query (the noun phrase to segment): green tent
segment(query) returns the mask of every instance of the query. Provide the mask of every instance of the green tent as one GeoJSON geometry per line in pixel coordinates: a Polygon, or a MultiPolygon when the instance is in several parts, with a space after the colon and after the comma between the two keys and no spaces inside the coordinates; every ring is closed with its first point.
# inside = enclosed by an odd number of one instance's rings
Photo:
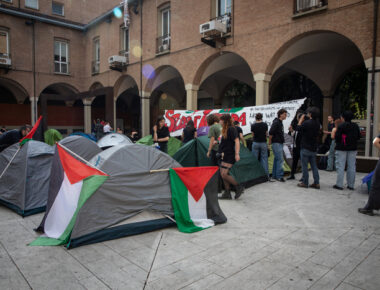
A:
{"type": "MultiPolygon", "coordinates": [[[[247,187],[267,181],[267,177],[264,170],[258,161],[246,147],[241,146],[240,153],[241,160],[234,165],[229,173],[240,183],[243,184],[247,187]]],[[[187,143],[178,150],[176,154],[172,157],[184,167],[211,166],[211,160],[206,156],[209,144],[209,138],[206,136],[201,136],[187,143]]]]}
{"type": "MultiPolygon", "coordinates": [[[[176,138],[170,137],[169,141],[168,142],[168,155],[173,156],[178,150],[182,145],[182,142],[176,138]]],[[[154,142],[153,141],[152,135],[147,135],[136,142],[137,144],[141,144],[149,146],[152,146],[154,142]]]]}
{"type": "MultiPolygon", "coordinates": [[[[273,164],[274,159],[274,155],[271,147],[270,151],[270,155],[268,158],[268,166],[269,174],[272,174],[273,164]]],[[[252,142],[252,134],[247,134],[249,135],[245,135],[244,137],[247,142],[247,145],[251,147],[250,148],[251,150],[252,142]]],[[[283,168],[284,172],[287,173],[291,172],[291,169],[289,165],[286,161],[286,159],[284,159],[283,168]]]]}
{"type": "Polygon", "coordinates": [[[58,142],[63,139],[63,138],[60,132],[54,129],[50,129],[46,131],[45,130],[44,137],[45,143],[52,146],[55,145],[56,142],[58,142]]]}

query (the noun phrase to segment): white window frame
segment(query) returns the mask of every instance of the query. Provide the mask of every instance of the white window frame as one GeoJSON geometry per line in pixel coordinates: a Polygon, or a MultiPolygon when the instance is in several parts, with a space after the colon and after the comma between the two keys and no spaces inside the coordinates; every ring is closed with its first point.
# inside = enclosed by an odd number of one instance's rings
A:
{"type": "Polygon", "coordinates": [[[97,65],[92,68],[92,74],[98,74],[100,71],[100,37],[97,37],[93,38],[93,48],[92,65],[97,65]]]}
{"type": "Polygon", "coordinates": [[[225,5],[224,10],[227,11],[223,14],[219,14],[219,2],[222,0],[216,0],[216,16],[219,17],[229,13],[231,13],[232,9],[232,1],[234,0],[225,0],[225,5]],[[228,11],[228,1],[230,1],[230,4],[231,2],[229,9],[230,7],[230,11],[228,11]]]}
{"type": "Polygon", "coordinates": [[[65,15],[64,8],[64,4],[62,3],[57,2],[53,1],[52,2],[52,14],[55,15],[63,16],[65,15]],[[53,11],[53,6],[54,4],[59,5],[63,6],[62,7],[62,14],[56,13],[53,11]]]}
{"type": "Polygon", "coordinates": [[[124,26],[121,27],[122,36],[122,40],[121,51],[125,53],[125,54],[129,54],[130,48],[130,33],[129,28],[127,28],[124,26]],[[126,38],[128,38],[128,47],[125,47],[126,38]]]}
{"type": "Polygon", "coordinates": [[[0,0],[3,2],[9,3],[13,3],[13,0],[0,0]]]}
{"type": "Polygon", "coordinates": [[[3,54],[3,56],[9,57],[10,55],[10,46],[9,35],[9,31],[2,29],[0,29],[0,33],[4,33],[6,36],[6,52],[7,50],[6,54],[3,54]]]}
{"type": "MultiPolygon", "coordinates": [[[[61,60],[61,52],[62,44],[65,44],[66,46],[66,60],[65,62],[60,60],[57,61],[54,59],[54,73],[59,74],[69,74],[69,43],[68,41],[60,40],[54,40],[54,51],[55,49],[55,44],[58,43],[59,43],[59,57],[61,60]],[[67,68],[67,72],[62,72],[62,64],[66,64],[67,68]],[[55,64],[59,64],[59,71],[56,71],[55,68],[55,64]]],[[[55,50],[54,52],[54,56],[55,58],[55,50]]]]}
{"type": "Polygon", "coordinates": [[[163,44],[165,40],[166,41],[170,42],[170,35],[171,23],[170,25],[171,18],[170,7],[167,7],[161,10],[161,29],[161,31],[162,42],[163,44]],[[168,34],[164,39],[164,14],[167,13],[168,13],[168,34]]]}
{"type": "Polygon", "coordinates": [[[28,4],[28,0],[25,0],[25,7],[28,8],[34,9],[38,10],[39,8],[39,0],[36,0],[36,5],[37,3],[36,7],[29,5],[28,4]]]}

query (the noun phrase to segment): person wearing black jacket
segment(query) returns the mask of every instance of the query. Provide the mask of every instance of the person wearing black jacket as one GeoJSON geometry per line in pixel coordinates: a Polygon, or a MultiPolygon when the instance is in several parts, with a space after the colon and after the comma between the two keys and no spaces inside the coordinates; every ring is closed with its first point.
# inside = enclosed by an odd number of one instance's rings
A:
{"type": "Polygon", "coordinates": [[[307,115],[310,119],[305,121],[305,115],[302,115],[299,121],[297,128],[302,133],[301,142],[301,152],[302,174],[302,181],[297,186],[307,188],[309,187],[309,179],[308,164],[310,164],[313,174],[314,183],[310,185],[311,188],[320,189],[319,174],[316,162],[316,158],[319,132],[320,128],[320,124],[317,118],[319,117],[319,109],[315,107],[311,107],[308,111],[307,115]]]}
{"type": "Polygon", "coordinates": [[[152,131],[153,141],[157,143],[158,143],[160,151],[167,153],[168,149],[168,143],[170,136],[169,130],[167,126],[165,125],[165,121],[164,117],[160,116],[157,120],[156,124],[153,128],[152,131]]]}
{"type": "MultiPolygon", "coordinates": [[[[377,164],[372,178],[368,201],[364,208],[359,208],[358,210],[360,213],[372,216],[373,215],[373,210],[379,210],[380,208],[380,159],[377,164]]],[[[374,139],[373,144],[379,151],[380,149],[380,134],[374,139]]]]}
{"type": "Polygon", "coordinates": [[[349,190],[354,190],[355,179],[356,173],[356,166],[357,144],[360,137],[360,130],[357,124],[351,122],[353,118],[353,113],[350,111],[346,111],[340,116],[343,122],[338,128],[335,135],[336,147],[335,146],[336,154],[336,160],[337,178],[336,183],[333,187],[336,189],[343,190],[344,174],[345,167],[347,162],[347,186],[349,190]]]}
{"type": "Polygon", "coordinates": [[[295,175],[297,171],[298,165],[299,159],[300,161],[301,141],[301,136],[302,136],[300,131],[297,129],[298,123],[302,115],[302,113],[298,112],[293,120],[289,129],[289,133],[293,138],[293,143],[292,160],[293,158],[292,164],[291,173],[287,180],[293,180],[295,179],[295,175]]]}
{"type": "Polygon", "coordinates": [[[18,142],[29,133],[31,129],[31,125],[24,125],[18,130],[13,130],[7,131],[4,133],[0,135],[0,152],[7,148],[8,147],[18,142]]]}
{"type": "Polygon", "coordinates": [[[285,182],[284,176],[283,163],[284,162],[283,155],[284,131],[283,121],[287,118],[287,111],[284,109],[280,109],[277,113],[278,118],[275,118],[270,129],[269,134],[269,143],[268,141],[269,146],[272,146],[272,150],[274,155],[274,158],[272,172],[272,178],[282,182],[285,182]]]}

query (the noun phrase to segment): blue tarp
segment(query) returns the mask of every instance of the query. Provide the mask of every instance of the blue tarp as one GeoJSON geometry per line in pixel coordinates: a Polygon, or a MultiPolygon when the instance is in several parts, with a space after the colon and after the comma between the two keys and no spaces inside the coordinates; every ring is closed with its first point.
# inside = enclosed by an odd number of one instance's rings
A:
{"type": "Polygon", "coordinates": [[[97,140],[95,136],[91,134],[92,135],[81,132],[75,132],[69,135],[72,136],[81,136],[89,139],[95,142],[97,142],[97,140]]]}

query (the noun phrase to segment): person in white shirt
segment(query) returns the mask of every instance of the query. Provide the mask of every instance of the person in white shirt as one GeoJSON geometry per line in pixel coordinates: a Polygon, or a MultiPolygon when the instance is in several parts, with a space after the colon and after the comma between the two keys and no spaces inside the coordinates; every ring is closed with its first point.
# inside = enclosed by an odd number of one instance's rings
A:
{"type": "Polygon", "coordinates": [[[107,121],[103,128],[103,132],[106,134],[111,132],[113,129],[111,127],[109,122],[107,121]]]}

